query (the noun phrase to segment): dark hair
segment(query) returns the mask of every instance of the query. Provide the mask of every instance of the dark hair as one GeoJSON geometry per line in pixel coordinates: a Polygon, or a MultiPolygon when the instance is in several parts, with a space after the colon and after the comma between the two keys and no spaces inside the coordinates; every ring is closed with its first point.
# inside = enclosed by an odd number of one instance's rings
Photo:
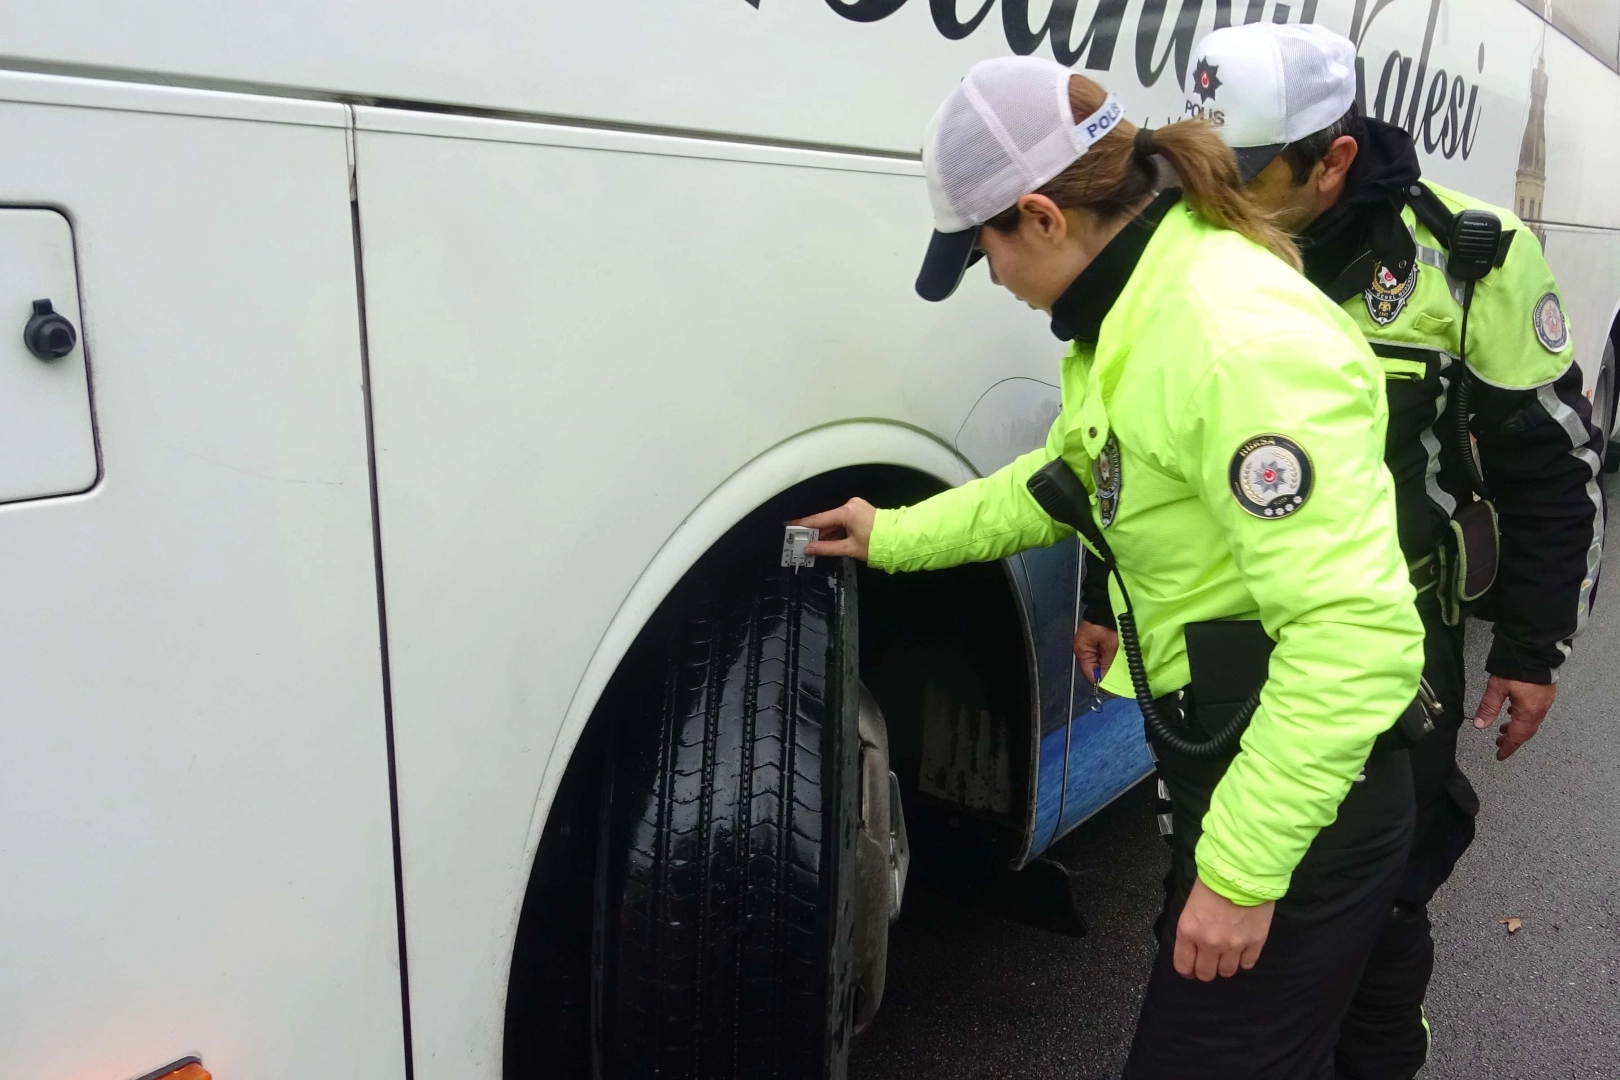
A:
{"type": "MultiPolygon", "coordinates": [[[[1036,191],[1063,209],[1086,209],[1109,221],[1126,214],[1160,187],[1155,155],[1163,156],[1177,175],[1186,202],[1194,212],[1214,226],[1240,233],[1298,269],[1301,264],[1297,247],[1266,211],[1249,198],[1231,151],[1213,127],[1205,120],[1182,120],[1139,136],[1137,127],[1123,119],[1112,130],[1059,175],[1036,191]]],[[[1090,116],[1102,106],[1108,92],[1086,76],[1073,75],[1069,85],[1070,108],[1076,118],[1090,116]]],[[[1018,227],[1020,212],[1016,205],[985,222],[999,232],[1011,232],[1018,227]]]]}
{"type": "Polygon", "coordinates": [[[1362,126],[1357,105],[1353,104],[1343,116],[1328,127],[1285,145],[1279,152],[1279,157],[1289,164],[1295,186],[1304,184],[1309,178],[1316,164],[1323,160],[1334,143],[1343,136],[1357,136],[1362,126]]]}

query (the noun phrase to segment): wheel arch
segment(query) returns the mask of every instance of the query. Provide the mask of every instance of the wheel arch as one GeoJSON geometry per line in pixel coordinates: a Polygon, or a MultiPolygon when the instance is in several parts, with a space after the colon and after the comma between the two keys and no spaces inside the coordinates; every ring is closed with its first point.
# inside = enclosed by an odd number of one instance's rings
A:
{"type": "MultiPolygon", "coordinates": [[[[848,471],[889,480],[895,490],[911,489],[910,499],[975,478],[973,467],[953,449],[932,435],[903,425],[874,421],[850,421],[808,431],[779,443],[732,474],[684,518],[639,575],[601,637],[576,686],[545,767],[522,858],[525,885],[512,933],[508,936],[506,1026],[514,1023],[514,1000],[520,995],[526,926],[542,920],[543,905],[531,910],[543,871],[551,865],[557,833],[547,831],[558,808],[580,812],[600,797],[600,759],[608,725],[597,720],[610,688],[663,603],[732,531],[785,497],[848,471]]],[[[980,567],[981,581],[996,576],[1022,632],[1016,650],[1021,658],[1024,704],[1029,711],[1027,761],[1015,759],[1015,788],[1026,808],[1032,806],[1040,737],[1036,669],[1026,581],[997,567],[980,567]]],[[[513,1073],[514,1035],[509,1029],[505,1037],[508,1076],[513,1073]]],[[[1027,850],[1030,822],[1024,823],[1022,848],[1027,850]]],[[[572,857],[584,861],[582,849],[572,857]]]]}
{"type": "Polygon", "coordinates": [[[1591,374],[1591,388],[1589,394],[1595,420],[1598,416],[1600,408],[1604,410],[1605,428],[1601,433],[1604,443],[1604,459],[1606,467],[1613,467],[1610,458],[1610,445],[1620,433],[1620,366],[1620,313],[1620,301],[1617,302],[1608,326],[1600,340],[1604,346],[1597,350],[1598,357],[1591,374]],[[1606,402],[1599,400],[1600,392],[1604,390],[1605,373],[1608,378],[1607,392],[1610,399],[1606,402]]]}
{"type": "MultiPolygon", "coordinates": [[[[1615,398],[1609,404],[1610,431],[1602,432],[1604,439],[1612,439],[1620,433],[1620,391],[1620,371],[1614,371],[1614,384],[1609,390],[1615,398]]],[[[1609,328],[1607,339],[1614,349],[1611,355],[1620,360],[1620,300],[1616,300],[1614,312],[1609,318],[1609,328]]],[[[1597,381],[1602,378],[1602,352],[1597,357],[1597,371],[1592,378],[1592,384],[1596,390],[1597,381]]]]}
{"type": "Polygon", "coordinates": [[[877,421],[851,421],[816,428],[782,441],[736,471],[685,517],[639,575],[604,632],[576,686],[549,755],[526,839],[524,864],[531,864],[544,827],[546,814],[582,734],[615,673],[664,600],[726,533],[777,497],[807,481],[842,468],[865,465],[888,466],[914,473],[943,487],[959,485],[977,475],[965,459],[936,437],[909,426],[877,421]]]}

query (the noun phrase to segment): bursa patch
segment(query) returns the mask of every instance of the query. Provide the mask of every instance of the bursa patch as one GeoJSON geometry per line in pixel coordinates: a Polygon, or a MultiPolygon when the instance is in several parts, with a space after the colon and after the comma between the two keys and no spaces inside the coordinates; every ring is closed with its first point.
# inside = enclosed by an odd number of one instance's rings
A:
{"type": "Polygon", "coordinates": [[[1314,472],[1309,456],[1297,442],[1278,434],[1263,434],[1246,441],[1235,453],[1229,468],[1231,490],[1240,507],[1257,518],[1275,520],[1289,516],[1298,511],[1309,498],[1314,484],[1314,472]]]}

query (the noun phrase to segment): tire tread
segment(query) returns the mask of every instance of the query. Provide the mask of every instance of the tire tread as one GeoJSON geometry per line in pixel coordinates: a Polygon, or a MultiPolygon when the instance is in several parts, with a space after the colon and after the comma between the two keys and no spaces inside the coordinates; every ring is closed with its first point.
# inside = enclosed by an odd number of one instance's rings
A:
{"type": "Polygon", "coordinates": [[[820,1079],[824,1072],[829,922],[823,783],[825,725],[837,711],[827,699],[838,665],[838,576],[830,569],[796,574],[773,568],[701,583],[669,631],[625,722],[615,763],[604,855],[606,891],[599,912],[604,971],[603,1075],[618,1080],[645,1077],[820,1079]]]}

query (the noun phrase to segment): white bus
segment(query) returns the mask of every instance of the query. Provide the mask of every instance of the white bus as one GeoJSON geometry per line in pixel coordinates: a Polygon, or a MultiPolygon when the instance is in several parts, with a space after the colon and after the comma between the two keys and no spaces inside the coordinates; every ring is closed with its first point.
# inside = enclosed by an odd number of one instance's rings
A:
{"type": "Polygon", "coordinates": [[[1019,868],[1151,769],[1132,706],[1089,702],[1068,647],[1079,609],[1076,545],[947,573],[891,578],[836,564],[781,570],[782,520],[857,493],[897,503],[990,471],[1039,442],[1056,411],[1058,341],[980,275],[938,308],[911,293],[930,219],[916,151],[927,115],[974,60],[1011,51],[1047,55],[1098,75],[1144,124],[1177,118],[1190,45],[1223,22],[1317,20],[1358,41],[1368,111],[1415,131],[1429,175],[1526,218],[1559,277],[1597,414],[1612,426],[1620,254],[1620,140],[1620,8],[1595,0],[610,0],[578,1],[7,2],[0,20],[0,321],[0,650],[0,1072],[18,1077],[412,1078],[842,1076],[850,1036],[881,1000],[885,933],[903,887],[907,843],[1019,868]]]}

